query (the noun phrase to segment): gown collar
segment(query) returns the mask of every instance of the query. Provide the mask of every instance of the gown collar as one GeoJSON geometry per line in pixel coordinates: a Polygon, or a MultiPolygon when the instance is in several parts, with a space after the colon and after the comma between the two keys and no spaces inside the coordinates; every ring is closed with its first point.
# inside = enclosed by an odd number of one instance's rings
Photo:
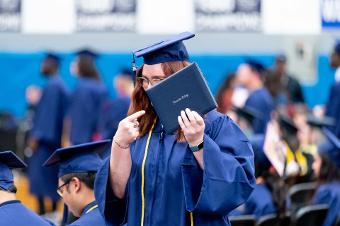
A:
{"type": "Polygon", "coordinates": [[[0,207],[7,205],[16,203],[20,203],[20,201],[18,200],[12,200],[8,201],[5,202],[1,203],[0,202],[0,207]]]}
{"type": "Polygon", "coordinates": [[[81,216],[91,212],[93,210],[97,208],[98,208],[97,202],[95,201],[94,201],[90,203],[85,206],[82,212],[81,216]]]}

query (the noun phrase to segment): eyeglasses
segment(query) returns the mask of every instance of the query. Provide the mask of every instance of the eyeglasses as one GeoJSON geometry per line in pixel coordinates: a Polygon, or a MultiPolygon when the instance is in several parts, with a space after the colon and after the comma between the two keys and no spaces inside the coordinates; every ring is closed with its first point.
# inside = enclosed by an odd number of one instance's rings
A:
{"type": "Polygon", "coordinates": [[[69,180],[57,188],[57,191],[58,195],[62,197],[62,193],[63,193],[61,189],[63,187],[67,185],[72,181],[70,180],[69,180]]]}
{"type": "Polygon", "coordinates": [[[154,77],[150,79],[143,75],[139,76],[136,77],[138,78],[136,79],[141,80],[143,87],[148,87],[150,85],[152,86],[156,84],[165,79],[165,77],[154,77]]]}

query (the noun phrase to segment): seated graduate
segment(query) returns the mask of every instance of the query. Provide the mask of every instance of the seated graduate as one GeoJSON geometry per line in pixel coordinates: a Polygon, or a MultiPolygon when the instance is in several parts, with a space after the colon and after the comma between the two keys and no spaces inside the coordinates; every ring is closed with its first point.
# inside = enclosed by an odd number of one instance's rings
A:
{"type": "Polygon", "coordinates": [[[13,175],[11,169],[18,168],[25,168],[26,164],[16,155],[11,151],[4,151],[0,153],[0,225],[5,226],[15,225],[16,226],[25,226],[29,225],[40,226],[48,226],[53,224],[45,220],[39,216],[31,210],[26,207],[17,199],[15,194],[17,190],[14,184],[14,180],[13,175]]]}
{"type": "Polygon", "coordinates": [[[299,139],[299,129],[291,119],[284,115],[280,115],[278,120],[279,126],[279,132],[280,136],[286,147],[286,161],[285,174],[287,177],[286,183],[292,185],[297,183],[310,182],[312,179],[313,172],[312,170],[313,156],[302,149],[299,139]]]}
{"type": "Polygon", "coordinates": [[[59,169],[58,176],[59,178],[57,191],[73,215],[80,218],[69,225],[74,226],[88,226],[92,225],[101,226],[106,226],[105,222],[98,209],[98,206],[95,200],[94,191],[94,183],[97,171],[102,164],[102,160],[96,152],[104,149],[106,145],[110,144],[110,140],[99,141],[90,143],[86,143],[65,148],[57,149],[44,164],[44,166],[49,166],[58,165],[59,169]]]}
{"type": "Polygon", "coordinates": [[[166,40],[134,52],[134,56],[144,58],[144,64],[137,72],[137,81],[131,100],[129,116],[122,120],[113,138],[111,155],[98,172],[95,185],[95,193],[99,208],[105,219],[108,226],[126,224],[130,226],[143,225],[167,226],[204,225],[230,225],[227,214],[246,201],[253,189],[255,181],[252,149],[247,138],[229,117],[213,111],[202,117],[196,112],[185,108],[178,117],[180,128],[175,134],[167,134],[163,129],[145,91],[167,77],[188,65],[188,54],[182,40],[192,38],[194,34],[185,32],[166,40]]]}
{"type": "Polygon", "coordinates": [[[258,219],[263,216],[270,214],[276,214],[279,206],[284,205],[284,203],[278,203],[280,197],[272,197],[275,195],[280,195],[279,191],[282,190],[279,183],[278,184],[279,177],[275,170],[266,156],[263,148],[265,139],[264,135],[256,135],[250,138],[250,142],[252,145],[254,151],[255,163],[255,168],[256,184],[253,191],[250,196],[248,200],[242,205],[232,212],[230,215],[254,215],[258,219]]]}
{"type": "Polygon", "coordinates": [[[315,156],[315,160],[313,164],[313,169],[318,183],[318,187],[314,197],[314,204],[329,204],[329,209],[326,218],[322,226],[330,226],[335,223],[336,219],[340,217],[340,141],[331,131],[327,129],[323,129],[323,132],[330,142],[319,146],[317,154],[315,156]]]}

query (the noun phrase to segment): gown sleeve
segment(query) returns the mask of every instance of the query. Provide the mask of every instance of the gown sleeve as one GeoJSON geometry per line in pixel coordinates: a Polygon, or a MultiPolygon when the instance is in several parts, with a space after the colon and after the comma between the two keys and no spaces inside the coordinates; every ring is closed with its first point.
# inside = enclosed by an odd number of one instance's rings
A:
{"type": "Polygon", "coordinates": [[[182,165],[182,174],[185,197],[186,209],[191,212],[224,216],[236,208],[247,200],[253,189],[255,184],[253,152],[249,141],[236,124],[226,116],[219,116],[213,120],[210,124],[206,122],[206,129],[204,137],[203,157],[204,165],[204,171],[187,162],[182,165]]]}
{"type": "MultiPolygon", "coordinates": [[[[109,170],[110,158],[108,157],[98,172],[96,177],[95,184],[95,197],[98,204],[98,207],[102,216],[104,217],[105,221],[108,226],[114,226],[123,225],[126,220],[125,218],[127,210],[127,202],[128,198],[120,199],[115,196],[110,185],[109,178],[109,174],[110,174],[109,170]]],[[[128,192],[124,193],[128,195],[128,192]]]]}
{"type": "Polygon", "coordinates": [[[314,204],[324,204],[328,205],[329,208],[325,219],[323,223],[323,226],[329,226],[333,225],[337,218],[338,217],[340,216],[339,211],[340,205],[339,200],[337,197],[336,192],[339,188],[338,187],[334,187],[328,184],[324,185],[321,185],[317,191],[314,197],[314,204]]]}

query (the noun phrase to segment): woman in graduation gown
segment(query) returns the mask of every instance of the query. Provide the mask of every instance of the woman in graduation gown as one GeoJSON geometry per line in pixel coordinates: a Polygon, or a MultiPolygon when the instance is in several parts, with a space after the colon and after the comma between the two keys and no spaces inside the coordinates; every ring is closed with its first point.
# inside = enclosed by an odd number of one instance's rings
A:
{"type": "Polygon", "coordinates": [[[96,54],[89,50],[83,50],[78,52],[78,57],[73,67],[73,73],[79,75],[79,81],[71,97],[67,120],[66,119],[67,130],[69,134],[69,142],[73,145],[92,141],[97,132],[97,128],[100,111],[104,102],[108,96],[107,90],[104,84],[100,81],[100,77],[95,65],[95,60],[96,54]]]}
{"type": "Polygon", "coordinates": [[[322,130],[330,142],[319,146],[318,148],[318,152],[315,156],[315,159],[313,165],[313,169],[319,185],[314,196],[314,204],[325,204],[329,205],[328,213],[324,222],[322,226],[330,226],[334,225],[337,219],[340,219],[340,141],[334,134],[334,133],[327,129],[322,130]]]}
{"type": "Polygon", "coordinates": [[[213,111],[202,117],[196,112],[186,108],[178,118],[180,129],[174,134],[165,133],[146,95],[145,90],[175,72],[188,65],[188,55],[182,40],[191,38],[195,34],[184,32],[167,40],[135,52],[136,57],[144,56],[144,64],[137,73],[137,82],[131,101],[129,116],[121,121],[113,139],[111,154],[97,174],[95,186],[95,193],[99,208],[109,226],[126,224],[130,226],[144,225],[171,226],[176,225],[180,226],[191,225],[201,226],[218,225],[230,225],[227,214],[246,201],[253,189],[255,183],[253,159],[253,152],[248,140],[235,123],[225,115],[213,111]]]}

